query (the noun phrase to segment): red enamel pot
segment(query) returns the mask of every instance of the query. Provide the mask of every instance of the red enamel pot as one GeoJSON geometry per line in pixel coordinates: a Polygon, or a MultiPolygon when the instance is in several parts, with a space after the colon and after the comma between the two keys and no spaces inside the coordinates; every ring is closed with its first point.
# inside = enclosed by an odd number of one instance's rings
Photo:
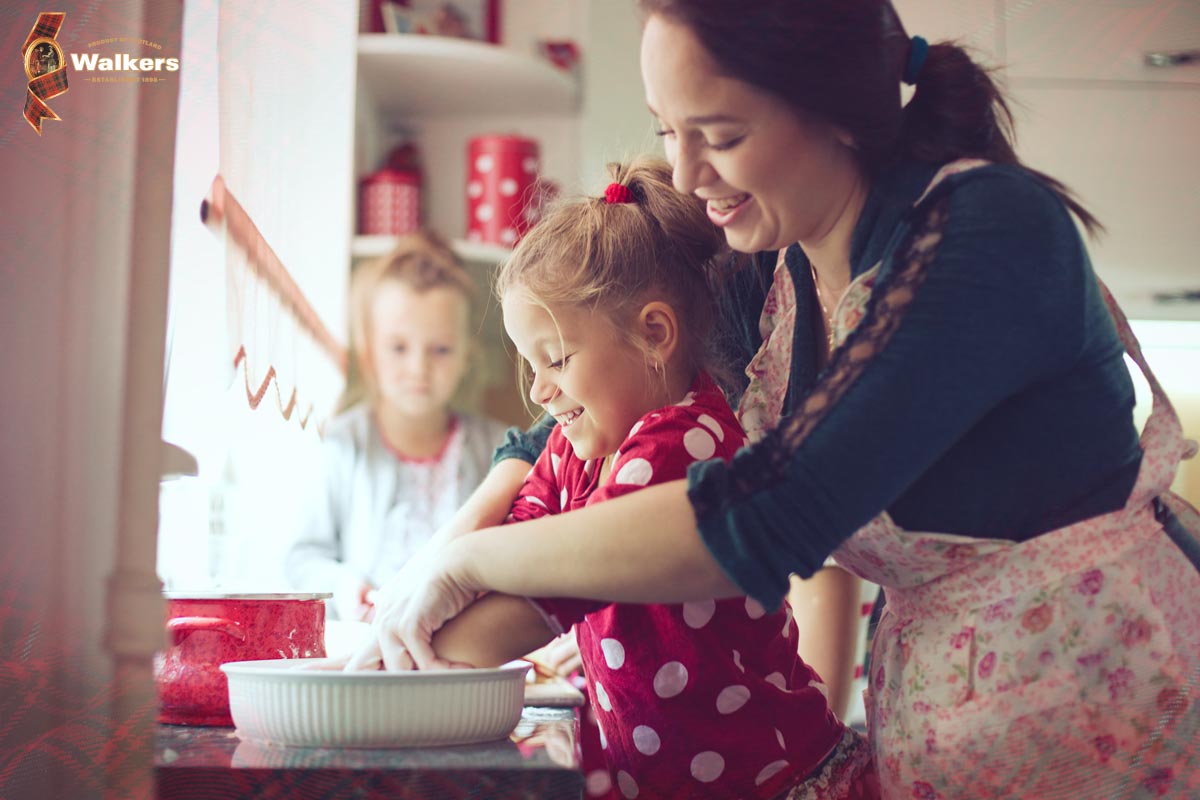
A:
{"type": "Polygon", "coordinates": [[[160,703],[159,722],[188,725],[232,726],[227,680],[219,665],[233,661],[325,657],[325,600],[332,596],[328,593],[235,594],[166,592],[168,647],[155,655],[154,672],[160,703]]]}

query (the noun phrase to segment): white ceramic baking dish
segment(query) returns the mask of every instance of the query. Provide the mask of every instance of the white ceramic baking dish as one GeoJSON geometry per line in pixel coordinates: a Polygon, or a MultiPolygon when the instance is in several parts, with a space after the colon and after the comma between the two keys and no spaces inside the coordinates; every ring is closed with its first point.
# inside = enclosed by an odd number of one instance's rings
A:
{"type": "Polygon", "coordinates": [[[520,718],[524,702],[525,676],[531,665],[522,661],[491,669],[468,669],[395,672],[378,671],[348,672],[315,668],[322,658],[229,662],[220,666],[228,678],[231,714],[239,737],[268,743],[296,746],[381,748],[474,743],[504,738],[512,732],[520,718]]]}

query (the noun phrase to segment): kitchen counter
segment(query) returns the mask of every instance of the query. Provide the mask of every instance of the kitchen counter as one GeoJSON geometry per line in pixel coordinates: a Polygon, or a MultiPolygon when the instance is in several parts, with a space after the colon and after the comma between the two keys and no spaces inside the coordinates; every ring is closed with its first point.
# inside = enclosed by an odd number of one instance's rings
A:
{"type": "Polygon", "coordinates": [[[461,797],[481,800],[581,798],[584,780],[575,754],[575,709],[527,707],[509,739],[473,745],[392,749],[306,748],[266,745],[239,739],[233,728],[157,725],[155,752],[156,793],[159,799],[198,798],[229,800],[260,797],[328,799],[454,800],[461,797]]]}

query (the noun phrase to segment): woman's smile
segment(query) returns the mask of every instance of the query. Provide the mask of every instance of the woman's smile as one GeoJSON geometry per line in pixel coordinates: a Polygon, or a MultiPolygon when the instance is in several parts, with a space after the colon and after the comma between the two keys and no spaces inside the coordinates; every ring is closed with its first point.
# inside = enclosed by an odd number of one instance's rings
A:
{"type": "Polygon", "coordinates": [[[751,195],[747,193],[722,198],[707,200],[707,213],[710,220],[716,225],[723,228],[733,222],[741,210],[747,207],[753,199],[751,195]]]}

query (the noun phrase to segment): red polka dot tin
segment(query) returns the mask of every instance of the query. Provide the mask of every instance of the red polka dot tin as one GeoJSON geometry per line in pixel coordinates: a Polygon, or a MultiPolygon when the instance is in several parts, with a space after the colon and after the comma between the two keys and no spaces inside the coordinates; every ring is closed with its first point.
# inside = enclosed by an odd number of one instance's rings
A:
{"type": "Polygon", "coordinates": [[[191,593],[166,592],[168,647],[155,655],[154,672],[160,703],[158,721],[171,724],[231,726],[227,678],[220,668],[222,663],[247,660],[325,657],[325,600],[333,596],[329,593],[263,594],[191,593]]]}
{"type": "Polygon", "coordinates": [[[539,144],[535,140],[513,135],[488,134],[474,138],[468,143],[467,187],[467,237],[469,241],[513,247],[537,219],[540,207],[540,194],[537,181],[540,168],[539,144]]]}

